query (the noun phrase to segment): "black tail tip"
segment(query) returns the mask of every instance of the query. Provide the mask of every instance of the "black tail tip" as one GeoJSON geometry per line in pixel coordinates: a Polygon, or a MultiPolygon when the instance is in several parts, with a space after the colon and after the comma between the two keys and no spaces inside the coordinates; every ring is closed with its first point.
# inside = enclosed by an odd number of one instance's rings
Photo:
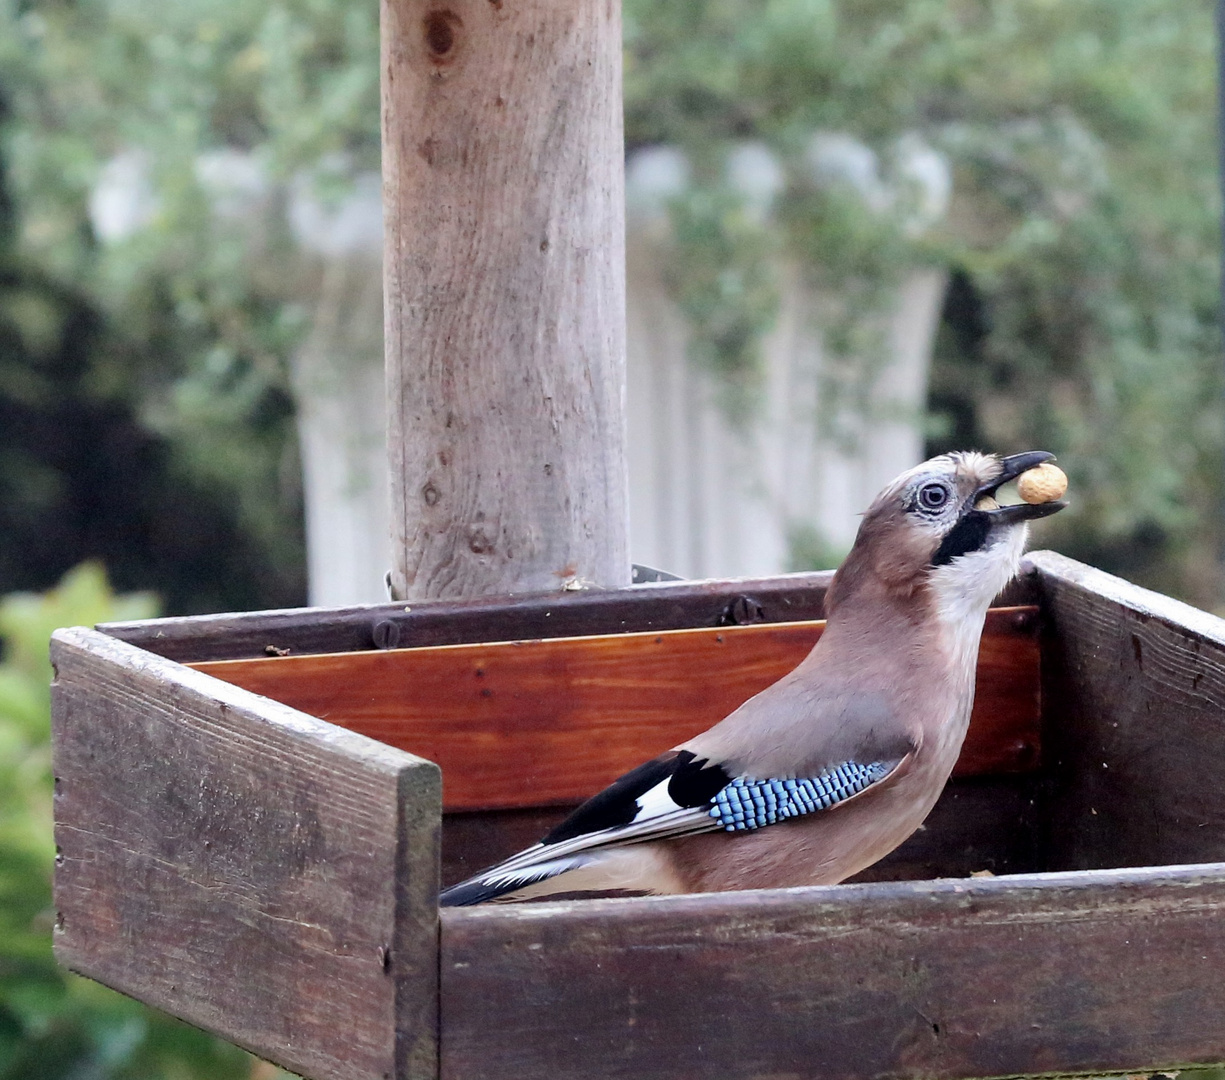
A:
{"type": "Polygon", "coordinates": [[[459,883],[441,891],[439,895],[439,907],[459,907],[476,905],[499,897],[514,889],[490,884],[478,879],[459,883]]]}

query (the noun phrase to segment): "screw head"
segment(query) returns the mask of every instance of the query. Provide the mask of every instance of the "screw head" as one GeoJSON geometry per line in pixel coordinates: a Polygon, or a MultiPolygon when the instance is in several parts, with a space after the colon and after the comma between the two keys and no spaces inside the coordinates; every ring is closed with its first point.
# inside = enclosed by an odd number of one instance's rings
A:
{"type": "Polygon", "coordinates": [[[751,597],[742,595],[731,602],[725,610],[721,622],[725,625],[748,625],[765,621],[765,614],[763,606],[757,601],[751,597]]]}
{"type": "Polygon", "coordinates": [[[401,633],[399,624],[390,620],[381,620],[372,626],[372,637],[375,647],[382,649],[390,649],[395,648],[399,645],[401,633]]]}

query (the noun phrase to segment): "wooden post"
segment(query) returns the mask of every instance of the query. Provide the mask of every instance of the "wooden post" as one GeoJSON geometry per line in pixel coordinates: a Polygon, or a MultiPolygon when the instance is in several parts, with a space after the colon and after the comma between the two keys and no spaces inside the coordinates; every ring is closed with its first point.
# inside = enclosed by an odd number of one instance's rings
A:
{"type": "Polygon", "coordinates": [[[620,14],[617,0],[383,0],[383,158],[386,225],[385,284],[394,594],[413,599],[629,584],[624,442],[624,237],[620,14]]]}

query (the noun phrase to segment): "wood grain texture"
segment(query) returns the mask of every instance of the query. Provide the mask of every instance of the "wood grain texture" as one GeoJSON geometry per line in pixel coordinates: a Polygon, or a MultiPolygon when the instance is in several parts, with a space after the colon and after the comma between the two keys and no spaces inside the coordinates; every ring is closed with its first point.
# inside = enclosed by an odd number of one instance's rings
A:
{"type": "Polygon", "coordinates": [[[385,210],[385,314],[395,595],[411,599],[558,590],[569,580],[614,587],[629,584],[627,477],[625,467],[625,287],[620,5],[609,0],[382,0],[383,156],[385,210]]]}
{"type": "MultiPolygon", "coordinates": [[[[170,618],[102,624],[99,630],[162,656],[183,662],[259,657],[278,649],[300,654],[556,637],[818,619],[824,618],[824,596],[833,572],[825,571],[754,579],[720,579],[663,583],[613,590],[594,590],[542,595],[359,606],[341,609],[297,609],[170,618]]],[[[1036,604],[1033,578],[1017,579],[998,600],[999,606],[1036,604]]]]}
{"type": "Polygon", "coordinates": [[[55,951],[61,963],[317,1080],[379,1080],[436,1076],[437,910],[440,777],[435,765],[232,687],[93,631],[75,627],[53,637],[53,755],[57,856],[55,951]]]}
{"type": "MultiPolygon", "coordinates": [[[[823,623],[809,622],[387,651],[216,662],[194,665],[201,671],[437,762],[443,768],[445,806],[451,810],[525,807],[580,801],[631,768],[708,727],[796,666],[816,641],[823,623]]],[[[1028,770],[1037,764],[1039,719],[1037,622],[1034,608],[993,611],[983,638],[975,710],[958,775],[1028,770]]]]}
{"type": "Polygon", "coordinates": [[[1070,869],[1169,864],[1225,860],[1225,799],[1221,795],[1225,763],[1225,621],[1051,552],[1041,552],[1028,559],[1043,597],[1046,618],[1044,638],[1045,743],[1051,780],[1045,841],[1053,867],[1070,869]]]}
{"type": "Polygon", "coordinates": [[[464,601],[430,601],[333,609],[304,609],[182,617],[103,624],[99,630],[158,654],[183,662],[263,657],[270,647],[299,654],[500,641],[739,624],[743,622],[786,622],[824,618],[824,596],[833,572],[815,572],[767,578],[670,582],[610,590],[573,591],[560,594],[480,598],[464,601]]]}
{"type": "Polygon", "coordinates": [[[443,910],[442,915],[441,1080],[751,1080],[927,1080],[1069,1072],[1141,1072],[1225,1060],[1225,981],[1220,978],[1225,866],[870,885],[443,910]]]}

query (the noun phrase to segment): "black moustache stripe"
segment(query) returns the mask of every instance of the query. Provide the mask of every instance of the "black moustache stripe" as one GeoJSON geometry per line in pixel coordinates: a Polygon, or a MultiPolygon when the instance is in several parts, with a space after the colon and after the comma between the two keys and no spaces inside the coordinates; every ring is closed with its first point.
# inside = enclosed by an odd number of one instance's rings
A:
{"type": "Polygon", "coordinates": [[[965,513],[944,539],[932,558],[932,566],[946,565],[955,558],[980,549],[984,545],[991,528],[991,522],[988,516],[980,511],[971,510],[965,513]]]}

